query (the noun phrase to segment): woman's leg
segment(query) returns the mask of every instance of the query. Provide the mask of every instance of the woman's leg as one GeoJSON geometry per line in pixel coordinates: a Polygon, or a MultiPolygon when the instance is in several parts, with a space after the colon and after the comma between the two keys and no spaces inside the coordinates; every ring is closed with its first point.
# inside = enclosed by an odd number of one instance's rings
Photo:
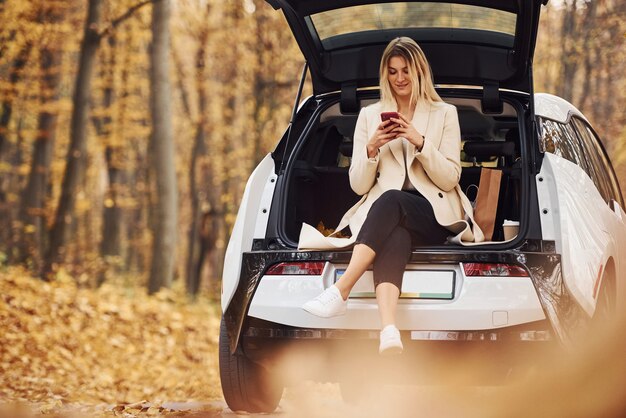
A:
{"type": "Polygon", "coordinates": [[[342,276],[334,285],[340,290],[343,299],[347,299],[352,288],[375,259],[377,250],[383,247],[398,224],[402,221],[404,214],[401,207],[398,203],[399,198],[403,196],[403,192],[396,190],[392,190],[384,193],[374,202],[358,235],[351,259],[345,273],[342,276]]]}
{"type": "Polygon", "coordinates": [[[373,262],[376,254],[371,248],[364,244],[357,244],[353,249],[352,257],[346,270],[339,280],[334,284],[339,290],[344,300],[348,298],[351,290],[356,283],[367,269],[373,262]]]}
{"type": "MultiPolygon", "coordinates": [[[[394,274],[390,271],[385,271],[383,275],[376,273],[376,266],[374,270],[375,283],[377,277],[390,277],[394,280],[386,279],[378,281],[396,281],[397,294],[401,288],[402,275],[410,254],[411,239],[421,235],[424,239],[443,242],[445,235],[441,239],[435,238],[441,231],[426,227],[429,223],[436,222],[430,205],[423,197],[419,198],[411,194],[396,190],[391,190],[384,193],[374,202],[358,235],[351,259],[346,271],[336,284],[328,288],[317,297],[305,303],[302,308],[317,316],[326,317],[340,315],[346,312],[347,306],[347,299],[352,288],[372,262],[382,265],[388,264],[377,262],[383,248],[387,246],[387,242],[395,243],[398,239],[390,236],[399,225],[404,226],[398,229],[404,231],[402,241],[408,240],[408,244],[403,244],[402,248],[407,247],[400,251],[392,249],[390,256],[382,256],[383,260],[389,259],[395,260],[398,253],[405,262],[392,262],[394,274]]],[[[385,315],[384,322],[395,320],[395,311],[397,303],[397,295],[393,298],[394,292],[388,293],[383,287],[382,306],[381,315],[385,315]]],[[[446,233],[442,226],[435,225],[440,229],[446,233]]]]}
{"type": "Polygon", "coordinates": [[[399,299],[400,291],[396,285],[388,282],[383,282],[376,287],[376,297],[379,309],[379,312],[381,320],[381,329],[385,328],[388,325],[395,325],[397,304],[399,299]]]}
{"type": "Polygon", "coordinates": [[[387,191],[374,202],[357,237],[352,256],[346,271],[336,283],[326,289],[315,298],[306,302],[302,308],[308,312],[321,317],[330,317],[344,314],[347,309],[347,300],[352,288],[375,259],[377,248],[381,248],[391,233],[403,217],[403,213],[397,201],[402,192],[396,191],[387,191]]]}
{"type": "MultiPolygon", "coordinates": [[[[383,263],[386,268],[390,268],[394,271],[388,271],[388,275],[395,278],[396,285],[400,288],[405,265],[410,255],[411,241],[411,235],[403,228],[403,232],[395,231],[399,225],[410,224],[408,229],[415,228],[419,229],[420,220],[427,219],[436,222],[432,213],[432,209],[425,199],[416,197],[415,195],[397,190],[391,190],[384,193],[374,202],[358,235],[351,259],[345,273],[335,284],[339,290],[344,300],[346,300],[353,286],[377,257],[377,253],[381,252],[391,242],[398,241],[383,258],[396,258],[397,253],[405,262],[390,262],[394,266],[389,266],[389,262],[383,263]]],[[[433,237],[438,235],[437,230],[433,232],[428,228],[423,235],[433,237]]],[[[440,240],[445,240],[445,235],[440,240]]],[[[439,229],[445,230],[437,225],[439,229]]]]}
{"type": "Polygon", "coordinates": [[[445,229],[437,224],[431,206],[425,198],[408,193],[397,196],[397,203],[403,215],[399,224],[392,232],[378,251],[374,263],[374,280],[381,321],[381,327],[379,353],[384,354],[397,354],[403,352],[403,346],[399,329],[395,326],[398,300],[401,292],[403,277],[406,266],[410,258],[412,245],[426,245],[443,243],[448,233],[445,229]]]}
{"type": "Polygon", "coordinates": [[[397,226],[392,232],[377,256],[373,268],[374,281],[376,288],[376,294],[381,322],[381,328],[385,328],[388,325],[395,325],[396,311],[398,300],[401,290],[403,275],[411,253],[411,235],[403,226],[397,226]]]}

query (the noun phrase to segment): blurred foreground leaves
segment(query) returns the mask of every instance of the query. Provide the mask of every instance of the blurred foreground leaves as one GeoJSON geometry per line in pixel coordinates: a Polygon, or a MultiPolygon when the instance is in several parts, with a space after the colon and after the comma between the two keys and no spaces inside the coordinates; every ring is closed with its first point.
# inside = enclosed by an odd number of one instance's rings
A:
{"type": "Polygon", "coordinates": [[[67,404],[103,405],[107,415],[133,416],[134,411],[153,416],[168,411],[163,401],[208,401],[220,398],[220,392],[217,362],[217,347],[219,323],[219,305],[201,298],[195,303],[188,303],[183,291],[165,290],[149,298],[143,288],[124,288],[111,283],[96,290],[78,288],[71,278],[61,276],[56,282],[46,283],[31,277],[22,269],[0,270],[0,403],[21,403],[38,405],[39,413],[50,413],[60,410],[67,404]]]}

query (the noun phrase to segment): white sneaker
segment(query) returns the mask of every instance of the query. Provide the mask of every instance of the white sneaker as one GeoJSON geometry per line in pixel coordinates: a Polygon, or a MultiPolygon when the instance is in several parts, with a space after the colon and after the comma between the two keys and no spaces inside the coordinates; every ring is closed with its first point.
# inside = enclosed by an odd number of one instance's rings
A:
{"type": "Polygon", "coordinates": [[[380,337],[379,354],[388,355],[401,354],[403,350],[403,345],[401,339],[400,333],[398,329],[395,325],[387,325],[380,333],[380,337]]]}
{"type": "Polygon", "coordinates": [[[347,300],[344,300],[338,288],[334,285],[332,285],[315,298],[305,303],[302,307],[303,309],[312,314],[321,317],[328,318],[345,314],[347,307],[347,300]]]}

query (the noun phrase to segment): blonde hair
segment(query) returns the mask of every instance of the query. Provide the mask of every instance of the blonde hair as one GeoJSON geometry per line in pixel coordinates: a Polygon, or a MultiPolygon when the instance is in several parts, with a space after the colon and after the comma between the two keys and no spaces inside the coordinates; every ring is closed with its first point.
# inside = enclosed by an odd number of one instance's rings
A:
{"type": "Polygon", "coordinates": [[[385,49],[382,56],[380,66],[380,81],[381,101],[384,107],[393,107],[397,105],[393,91],[388,79],[389,72],[388,67],[390,59],[396,56],[404,58],[407,64],[412,89],[410,99],[412,105],[414,105],[421,99],[431,103],[443,101],[434,88],[432,73],[430,66],[422,50],[419,46],[413,39],[406,37],[399,37],[392,40],[385,49]]]}

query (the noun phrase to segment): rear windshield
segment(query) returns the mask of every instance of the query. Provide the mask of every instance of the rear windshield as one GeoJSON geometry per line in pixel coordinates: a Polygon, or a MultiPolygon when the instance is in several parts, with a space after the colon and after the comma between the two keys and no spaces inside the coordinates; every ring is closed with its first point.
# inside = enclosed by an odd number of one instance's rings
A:
{"type": "Polygon", "coordinates": [[[313,26],[321,40],[344,34],[377,30],[408,28],[441,28],[470,29],[497,32],[511,35],[515,35],[516,14],[510,12],[483,7],[470,5],[445,3],[413,3],[399,2],[397,3],[371,4],[342,8],[319,13],[310,16],[313,26]]]}

